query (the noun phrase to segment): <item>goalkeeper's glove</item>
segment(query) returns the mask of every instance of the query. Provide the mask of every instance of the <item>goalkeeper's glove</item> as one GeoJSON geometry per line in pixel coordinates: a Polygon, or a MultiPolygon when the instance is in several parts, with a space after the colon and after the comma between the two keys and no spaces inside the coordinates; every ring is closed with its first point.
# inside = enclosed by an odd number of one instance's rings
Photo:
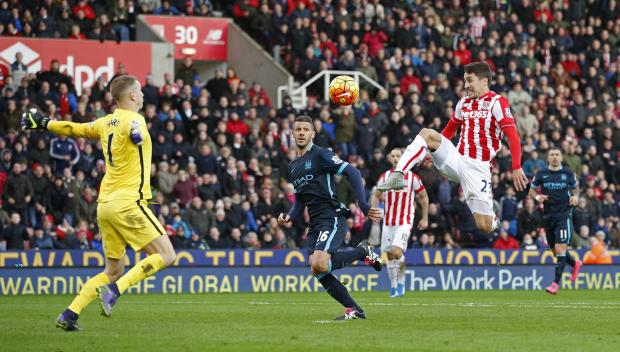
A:
{"type": "Polygon", "coordinates": [[[135,144],[139,146],[143,143],[143,138],[140,127],[138,121],[134,120],[132,120],[130,127],[130,135],[131,141],[135,144]]]}
{"type": "Polygon", "coordinates": [[[26,112],[22,114],[21,124],[22,130],[46,130],[49,122],[50,118],[44,115],[35,108],[31,108],[26,112]]]}

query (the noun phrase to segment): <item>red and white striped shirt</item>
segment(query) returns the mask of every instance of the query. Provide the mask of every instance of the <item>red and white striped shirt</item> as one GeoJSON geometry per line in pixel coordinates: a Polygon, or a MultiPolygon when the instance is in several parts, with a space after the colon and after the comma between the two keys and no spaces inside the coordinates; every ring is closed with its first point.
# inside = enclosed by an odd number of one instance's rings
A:
{"type": "Polygon", "coordinates": [[[462,98],[457,104],[453,117],[461,126],[461,136],[457,148],[460,154],[464,155],[476,160],[487,161],[493,160],[495,156],[501,148],[502,129],[510,125],[516,125],[510,109],[510,105],[506,99],[493,91],[490,91],[477,99],[471,99],[467,97],[462,98]]]}
{"type": "MultiPolygon", "coordinates": [[[[405,188],[401,191],[389,191],[383,193],[383,199],[385,206],[384,226],[391,226],[412,225],[414,220],[415,210],[415,195],[425,189],[418,175],[408,170],[404,175],[405,188]]],[[[378,184],[384,183],[394,170],[392,169],[385,172],[380,176],[378,184]]]]}
{"type": "Polygon", "coordinates": [[[469,19],[467,23],[470,25],[471,34],[474,38],[481,37],[486,26],[487,26],[487,22],[484,16],[474,16],[469,19]]]}

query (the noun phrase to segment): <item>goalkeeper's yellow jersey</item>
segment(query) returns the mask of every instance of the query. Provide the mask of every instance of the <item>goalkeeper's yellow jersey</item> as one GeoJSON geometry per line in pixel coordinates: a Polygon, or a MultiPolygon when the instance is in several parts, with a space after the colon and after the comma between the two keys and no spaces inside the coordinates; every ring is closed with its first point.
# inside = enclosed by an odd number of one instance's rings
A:
{"type": "Polygon", "coordinates": [[[128,110],[117,108],[114,112],[93,122],[80,124],[64,121],[50,121],[47,128],[52,133],[80,138],[99,139],[102,145],[105,157],[106,171],[99,191],[98,202],[102,203],[118,200],[133,200],[137,201],[151,199],[150,181],[152,150],[152,144],[146,124],[143,116],[128,110]],[[134,144],[130,137],[130,130],[132,121],[137,121],[143,140],[141,145],[134,144]]]}

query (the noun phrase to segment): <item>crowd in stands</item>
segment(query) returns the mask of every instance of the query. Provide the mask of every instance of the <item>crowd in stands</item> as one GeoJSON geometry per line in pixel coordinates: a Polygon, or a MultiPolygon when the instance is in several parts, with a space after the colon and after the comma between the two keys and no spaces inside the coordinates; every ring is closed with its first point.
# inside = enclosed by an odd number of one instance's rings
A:
{"type": "MultiPolygon", "coordinates": [[[[211,15],[214,10],[232,17],[302,82],[324,69],[360,70],[388,89],[380,92],[362,82],[361,100],[351,108],[336,108],[313,96],[304,109],[296,110],[289,98],[278,108],[258,82],[247,82],[230,68],[211,77],[200,77],[190,57],[184,60],[174,77],[166,73],[164,86],[155,86],[152,76],[143,77],[144,110],[153,142],[153,209],[177,248],[295,248],[305,246],[305,218],[283,227],[277,224],[276,215],[289,209],[295,196],[285,180],[286,166],[296,155],[290,123],[298,113],[314,117],[317,145],[329,147],[362,171],[368,193],[389,165],[385,157],[391,148],[407,146],[422,127],[443,128],[463,93],[463,66],[473,61],[486,61],[495,71],[491,89],[504,95],[510,102],[523,145],[523,169],[529,178],[546,166],[546,153],[552,145],[562,148],[565,165],[577,175],[582,194],[573,212],[573,248],[620,247],[620,51],[620,6],[615,0],[591,1],[445,1],[363,0],[341,1],[294,0],[180,1],[0,1],[0,33],[4,36],[21,36],[111,40],[133,40],[136,14],[211,15]]],[[[54,118],[86,123],[113,111],[114,103],[102,77],[78,97],[71,78],[60,72],[56,61],[47,72],[28,73],[18,54],[11,67],[0,67],[0,188],[2,195],[0,249],[101,248],[101,236],[96,225],[96,194],[105,169],[100,143],[19,131],[21,111],[35,105],[54,118]]],[[[503,223],[497,234],[478,233],[461,189],[430,166],[417,169],[431,200],[428,231],[414,230],[410,247],[428,248],[491,247],[501,249],[542,249],[546,244],[540,206],[524,193],[516,194],[511,183],[510,151],[505,145],[495,161],[492,183],[496,209],[503,223]]],[[[378,227],[363,219],[347,179],[337,176],[334,184],[340,201],[352,208],[346,242],[352,245],[376,233],[378,227]]],[[[119,64],[116,75],[129,73],[119,64]]]]}

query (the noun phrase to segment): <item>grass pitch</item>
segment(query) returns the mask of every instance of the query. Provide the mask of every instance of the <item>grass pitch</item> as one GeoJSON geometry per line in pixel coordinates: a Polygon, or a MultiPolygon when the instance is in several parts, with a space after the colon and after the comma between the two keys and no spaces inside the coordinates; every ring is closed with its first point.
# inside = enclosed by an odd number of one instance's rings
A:
{"type": "Polygon", "coordinates": [[[128,295],[120,299],[111,318],[100,317],[98,304],[92,304],[80,317],[82,331],[68,333],[55,328],[54,323],[57,316],[71,300],[70,296],[38,296],[0,297],[0,345],[2,351],[278,351],[412,351],[552,351],[559,350],[582,351],[618,351],[620,344],[620,293],[616,291],[565,291],[554,297],[539,291],[408,292],[404,298],[390,299],[385,292],[353,293],[354,298],[364,307],[369,319],[364,321],[334,322],[332,318],[342,313],[341,307],[325,293],[170,295],[128,295]]]}

